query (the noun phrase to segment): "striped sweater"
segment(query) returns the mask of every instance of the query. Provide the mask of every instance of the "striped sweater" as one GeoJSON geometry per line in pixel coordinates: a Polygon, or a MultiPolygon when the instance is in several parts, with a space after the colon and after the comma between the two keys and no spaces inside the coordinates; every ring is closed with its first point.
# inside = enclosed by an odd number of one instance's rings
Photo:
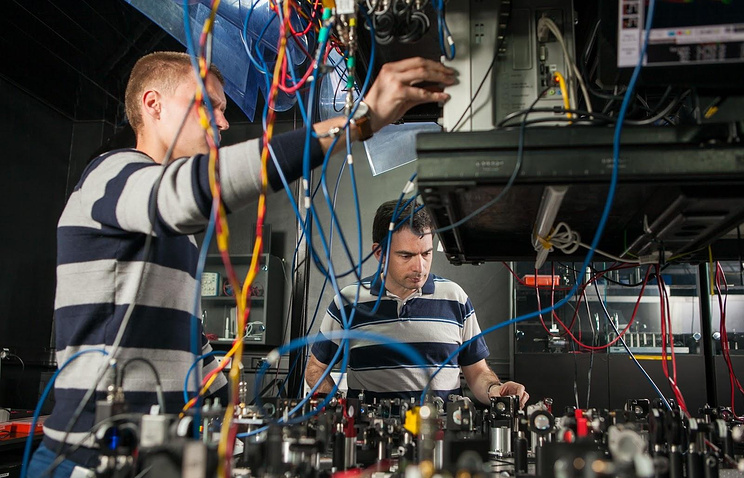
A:
{"type": "MultiPolygon", "coordinates": [[[[70,197],[58,224],[58,250],[55,319],[57,362],[61,367],[76,352],[87,349],[111,349],[128,305],[137,303],[116,357],[119,367],[133,357],[145,357],[155,365],[162,383],[167,412],[174,413],[182,409],[184,379],[195,358],[191,352],[190,325],[196,282],[198,247],[193,235],[207,225],[212,199],[208,182],[208,157],[204,155],[178,159],[167,168],[158,191],[156,222],[152,225],[153,237],[148,258],[143,255],[146,236],[151,227],[148,212],[150,194],[162,168],[145,154],[135,150],[119,150],[100,156],[88,165],[70,197]],[[146,270],[140,284],[139,273],[144,264],[146,270]]],[[[99,353],[86,353],[70,363],[55,382],[55,407],[44,428],[46,446],[54,451],[59,446],[74,410],[98,376],[101,362],[109,360],[99,353]]],[[[220,149],[220,171],[223,201],[229,210],[234,210],[256,199],[260,190],[260,145],[257,139],[220,149]]],[[[153,372],[139,361],[127,366],[123,386],[130,412],[146,412],[157,402],[153,372]]],[[[272,147],[288,180],[295,180],[301,173],[304,129],[274,137],[272,147]]],[[[68,458],[88,466],[95,457],[94,444],[88,433],[95,421],[95,405],[92,399],[66,439],[66,445],[83,441],[85,447],[68,458]]],[[[112,378],[107,378],[96,384],[95,400],[103,399],[112,378]]],[[[311,144],[311,159],[314,167],[324,158],[316,139],[311,144]]],[[[274,164],[269,165],[269,182],[275,190],[282,186],[274,164]]],[[[214,369],[217,363],[211,357],[203,362],[202,375],[214,369]]],[[[221,374],[210,389],[213,393],[226,385],[226,380],[221,374]]],[[[201,353],[208,353],[212,348],[201,332],[201,353]]],[[[194,380],[189,380],[189,390],[194,391],[194,380]]]]}
{"type": "MultiPolygon", "coordinates": [[[[384,291],[376,314],[369,314],[380,294],[380,281],[370,277],[362,280],[357,308],[350,329],[384,335],[413,347],[427,361],[427,367],[423,368],[414,365],[411,360],[381,344],[359,341],[351,341],[348,374],[348,396],[355,397],[363,390],[368,403],[377,398],[402,398],[419,397],[430,376],[446,358],[465,342],[481,332],[472,304],[460,285],[431,273],[421,289],[404,300],[384,291]]],[[[435,377],[430,388],[434,394],[446,399],[450,393],[461,394],[460,381],[460,366],[473,364],[489,356],[489,351],[482,337],[467,346],[447,365],[435,377]]],[[[342,329],[341,301],[337,296],[329,306],[320,328],[320,334],[342,329]]],[[[322,363],[329,364],[338,347],[339,340],[318,342],[312,348],[313,355],[322,363]]],[[[353,309],[351,305],[357,292],[357,284],[344,287],[341,294],[346,298],[344,308],[348,320],[353,309]]]]}

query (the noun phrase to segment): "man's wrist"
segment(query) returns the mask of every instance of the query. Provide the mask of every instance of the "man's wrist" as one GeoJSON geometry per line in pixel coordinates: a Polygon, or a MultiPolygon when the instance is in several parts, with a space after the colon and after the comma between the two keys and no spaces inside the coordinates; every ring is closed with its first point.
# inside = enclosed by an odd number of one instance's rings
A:
{"type": "Polygon", "coordinates": [[[503,383],[497,380],[497,381],[490,383],[488,387],[487,388],[487,394],[486,394],[489,398],[491,395],[491,391],[492,391],[494,387],[499,387],[499,388],[503,386],[503,383]]]}

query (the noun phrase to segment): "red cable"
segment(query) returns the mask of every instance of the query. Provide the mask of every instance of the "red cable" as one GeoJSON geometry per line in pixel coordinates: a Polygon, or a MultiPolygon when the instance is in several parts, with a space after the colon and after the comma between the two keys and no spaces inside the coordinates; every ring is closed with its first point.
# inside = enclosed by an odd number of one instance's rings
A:
{"type": "MultiPolygon", "coordinates": [[[[590,346],[578,341],[576,337],[568,331],[568,335],[581,347],[590,350],[598,351],[606,349],[613,345],[627,332],[634,321],[649,277],[650,268],[649,267],[644,281],[631,317],[628,323],[621,333],[608,343],[601,346],[590,346]]],[[[561,322],[561,326],[565,326],[561,322]]]]}

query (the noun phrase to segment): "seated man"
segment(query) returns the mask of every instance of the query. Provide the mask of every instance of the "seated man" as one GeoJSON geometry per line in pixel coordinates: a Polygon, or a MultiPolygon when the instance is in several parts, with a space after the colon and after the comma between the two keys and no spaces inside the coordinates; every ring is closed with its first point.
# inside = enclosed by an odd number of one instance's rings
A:
{"type": "MultiPolygon", "coordinates": [[[[480,332],[474,309],[467,295],[456,283],[429,273],[433,256],[431,220],[425,209],[415,210],[415,203],[397,212],[398,200],[384,202],[376,212],[373,227],[373,249],[375,257],[383,264],[388,256],[387,273],[362,279],[360,289],[357,284],[345,287],[328,308],[320,329],[321,334],[343,329],[341,306],[347,318],[351,317],[358,289],[359,295],[352,322],[354,330],[385,335],[414,348],[430,363],[427,368],[416,367],[407,359],[382,345],[351,341],[348,374],[348,396],[355,397],[363,392],[366,400],[386,398],[418,398],[432,374],[453,351],[480,332]],[[396,225],[387,251],[389,226],[394,217],[396,225]],[[379,308],[372,312],[381,293],[379,308]]],[[[476,398],[483,403],[489,403],[491,397],[515,395],[520,396],[520,406],[524,406],[529,397],[523,385],[515,382],[502,383],[485,362],[489,351],[482,336],[468,345],[436,375],[430,387],[432,393],[446,400],[450,394],[461,394],[460,369],[476,398]]],[[[317,342],[313,347],[306,370],[306,381],[313,387],[331,361],[338,347],[337,340],[317,342]]],[[[329,375],[317,390],[328,393],[335,384],[329,375]]]]}

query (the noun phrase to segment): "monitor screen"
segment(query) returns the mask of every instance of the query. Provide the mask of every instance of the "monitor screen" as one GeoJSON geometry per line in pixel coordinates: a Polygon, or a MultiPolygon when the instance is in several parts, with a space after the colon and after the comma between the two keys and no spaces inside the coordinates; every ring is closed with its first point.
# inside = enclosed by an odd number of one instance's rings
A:
{"type": "MultiPolygon", "coordinates": [[[[679,85],[697,87],[741,89],[744,70],[744,9],[740,3],[732,0],[657,0],[647,49],[640,78],[641,84],[654,85],[679,85]]],[[[600,78],[604,84],[623,84],[638,61],[645,37],[645,26],[648,4],[647,0],[619,0],[615,2],[603,2],[601,13],[603,41],[599,42],[606,59],[600,66],[600,78]]]]}

